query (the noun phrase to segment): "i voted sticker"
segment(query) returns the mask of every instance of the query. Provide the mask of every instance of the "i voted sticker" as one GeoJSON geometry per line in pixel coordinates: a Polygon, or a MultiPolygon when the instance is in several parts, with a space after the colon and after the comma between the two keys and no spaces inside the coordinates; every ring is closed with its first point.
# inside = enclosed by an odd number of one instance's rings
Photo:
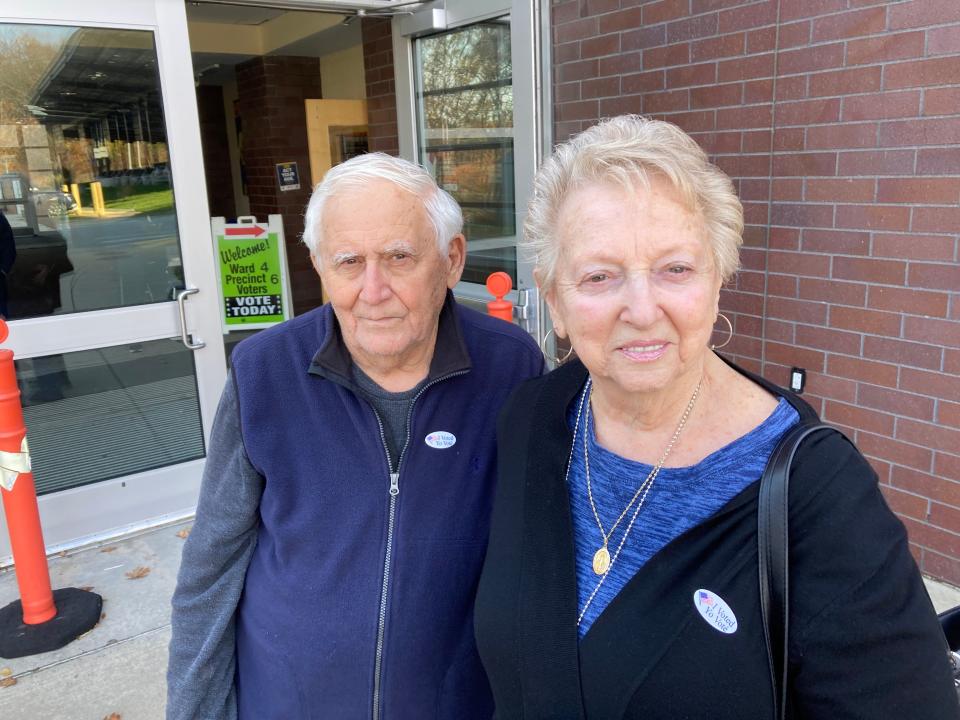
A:
{"type": "Polygon", "coordinates": [[[694,605],[706,622],[722,633],[729,634],[736,632],[738,625],[736,617],[727,603],[720,597],[711,591],[703,589],[697,589],[694,594],[694,605]]]}
{"type": "Polygon", "coordinates": [[[429,446],[436,449],[445,449],[453,446],[456,442],[456,438],[452,433],[445,431],[435,431],[428,434],[425,438],[425,443],[429,446]]]}

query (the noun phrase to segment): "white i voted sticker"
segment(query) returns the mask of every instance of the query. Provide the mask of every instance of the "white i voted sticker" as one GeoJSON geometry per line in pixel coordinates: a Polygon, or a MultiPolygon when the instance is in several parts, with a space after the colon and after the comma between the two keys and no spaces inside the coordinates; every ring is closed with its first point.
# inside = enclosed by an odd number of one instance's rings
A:
{"type": "Polygon", "coordinates": [[[693,597],[695,607],[707,623],[722,633],[729,634],[736,632],[738,625],[737,620],[732,610],[726,602],[714,592],[704,589],[697,589],[693,597]]]}
{"type": "Polygon", "coordinates": [[[435,431],[428,434],[425,438],[425,443],[429,446],[436,449],[445,449],[453,446],[456,442],[456,438],[452,433],[445,431],[435,431]]]}

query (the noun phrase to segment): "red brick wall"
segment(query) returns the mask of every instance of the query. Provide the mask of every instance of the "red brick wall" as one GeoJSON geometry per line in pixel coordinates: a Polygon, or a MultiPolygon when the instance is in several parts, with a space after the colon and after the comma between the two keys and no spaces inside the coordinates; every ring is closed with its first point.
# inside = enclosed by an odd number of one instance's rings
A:
{"type": "Polygon", "coordinates": [[[320,282],[310,263],[308,253],[300,241],[303,230],[303,214],[311,192],[309,158],[304,100],[322,97],[319,58],[306,57],[262,56],[237,65],[237,75],[242,128],[242,153],[246,170],[250,213],[265,221],[270,213],[283,215],[288,264],[295,313],[300,314],[322,303],[320,282]],[[297,161],[301,186],[299,190],[280,192],[276,172],[276,163],[297,161]]]}
{"type": "Polygon", "coordinates": [[[396,102],[391,27],[391,20],[384,18],[363,18],[361,27],[363,47],[368,117],[368,138],[370,151],[378,151],[393,155],[399,155],[396,102]]]}
{"type": "Polygon", "coordinates": [[[807,396],[828,420],[849,430],[878,472],[885,495],[908,527],[914,552],[925,572],[960,585],[960,97],[960,2],[956,0],[881,2],[874,0],[565,0],[552,5],[556,141],[561,141],[605,116],[633,111],[667,119],[688,130],[734,179],[746,211],[744,271],[721,299],[737,330],[730,348],[738,359],[784,385],[792,364],[808,369],[807,396]]]}

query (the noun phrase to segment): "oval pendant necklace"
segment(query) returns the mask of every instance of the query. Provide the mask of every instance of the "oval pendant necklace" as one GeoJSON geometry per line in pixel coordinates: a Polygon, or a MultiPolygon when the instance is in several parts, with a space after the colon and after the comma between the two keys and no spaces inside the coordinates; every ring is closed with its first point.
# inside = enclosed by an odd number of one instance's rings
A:
{"type": "Polygon", "coordinates": [[[606,573],[610,566],[610,555],[606,543],[608,538],[605,538],[604,545],[597,550],[593,557],[592,565],[594,573],[598,575],[602,575],[606,573]]]}
{"type": "Polygon", "coordinates": [[[586,410],[584,417],[583,445],[586,482],[589,503],[602,538],[602,544],[593,555],[592,566],[594,574],[605,577],[617,557],[633,525],[632,521],[623,536],[615,554],[611,557],[608,545],[617,527],[633,508],[635,519],[646,498],[649,491],[680,435],[691,413],[699,395],[702,383],[701,377],[685,409],[671,438],[657,463],[643,481],[609,530],[605,531],[592,494],[589,454],[590,417],[593,391],[592,377],[588,379],[586,410]]]}

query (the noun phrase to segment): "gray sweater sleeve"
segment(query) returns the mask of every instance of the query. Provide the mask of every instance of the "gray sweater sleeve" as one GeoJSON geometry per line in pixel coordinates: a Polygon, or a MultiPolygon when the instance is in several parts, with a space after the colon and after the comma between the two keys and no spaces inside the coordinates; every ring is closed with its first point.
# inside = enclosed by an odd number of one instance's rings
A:
{"type": "Polygon", "coordinates": [[[228,378],[215,418],[201,486],[195,522],[185,544],[172,605],[172,629],[167,676],[167,720],[235,720],[237,716],[235,684],[235,614],[244,584],[245,576],[256,542],[260,501],[265,481],[249,462],[245,452],[241,433],[238,398],[232,376],[228,378]]]}

